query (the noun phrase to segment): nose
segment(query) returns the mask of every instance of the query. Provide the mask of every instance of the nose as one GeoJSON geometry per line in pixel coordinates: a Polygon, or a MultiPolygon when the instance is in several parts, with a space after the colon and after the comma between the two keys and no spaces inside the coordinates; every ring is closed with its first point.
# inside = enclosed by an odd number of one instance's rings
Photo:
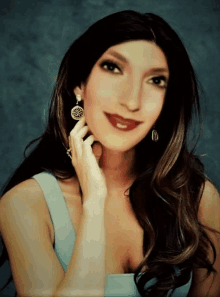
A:
{"type": "Polygon", "coordinates": [[[136,105],[138,104],[134,104],[133,101],[129,101],[128,103],[120,103],[120,104],[130,111],[133,112],[139,111],[140,110],[139,106],[136,105]]]}
{"type": "Polygon", "coordinates": [[[127,109],[128,110],[132,112],[134,112],[140,110],[140,106],[141,102],[140,101],[141,95],[140,88],[137,88],[137,86],[133,86],[131,87],[129,86],[123,90],[122,95],[119,100],[120,105],[121,105],[127,109]]]}

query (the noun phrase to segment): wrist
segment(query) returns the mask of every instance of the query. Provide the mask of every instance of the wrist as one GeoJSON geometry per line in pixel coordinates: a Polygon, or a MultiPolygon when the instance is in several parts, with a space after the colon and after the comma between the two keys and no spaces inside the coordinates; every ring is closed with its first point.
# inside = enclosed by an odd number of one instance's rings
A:
{"type": "Polygon", "coordinates": [[[95,196],[94,199],[91,197],[90,198],[85,200],[85,202],[83,202],[83,210],[88,211],[86,212],[97,214],[102,213],[100,212],[104,211],[105,207],[105,203],[106,199],[105,198],[97,200],[95,196]]]}

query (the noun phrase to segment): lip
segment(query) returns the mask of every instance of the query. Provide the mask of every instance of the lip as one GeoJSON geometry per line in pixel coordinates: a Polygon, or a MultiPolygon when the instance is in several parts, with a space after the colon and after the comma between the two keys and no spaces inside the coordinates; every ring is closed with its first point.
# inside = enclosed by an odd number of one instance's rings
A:
{"type": "Polygon", "coordinates": [[[109,114],[105,112],[104,112],[107,118],[114,128],[118,129],[122,131],[129,131],[134,129],[142,122],[133,120],[129,119],[126,119],[116,114],[109,114]]]}

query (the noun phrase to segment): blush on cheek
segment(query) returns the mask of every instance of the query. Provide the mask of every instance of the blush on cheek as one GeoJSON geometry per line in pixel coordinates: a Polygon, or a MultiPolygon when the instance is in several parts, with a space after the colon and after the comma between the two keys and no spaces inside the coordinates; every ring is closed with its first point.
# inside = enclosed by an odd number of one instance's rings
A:
{"type": "Polygon", "coordinates": [[[148,98],[148,99],[145,104],[143,108],[146,112],[147,114],[152,113],[160,113],[161,110],[163,105],[163,98],[148,98]]]}
{"type": "Polygon", "coordinates": [[[157,107],[157,103],[153,102],[150,102],[147,106],[147,111],[150,112],[154,111],[157,107]]]}

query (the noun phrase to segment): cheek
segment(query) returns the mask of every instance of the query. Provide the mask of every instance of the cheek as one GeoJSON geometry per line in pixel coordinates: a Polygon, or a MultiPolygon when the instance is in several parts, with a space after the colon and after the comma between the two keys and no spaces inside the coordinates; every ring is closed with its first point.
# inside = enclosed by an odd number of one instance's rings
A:
{"type": "Polygon", "coordinates": [[[152,115],[153,117],[159,115],[162,109],[164,102],[165,93],[166,92],[158,90],[160,91],[150,91],[146,97],[148,99],[144,101],[143,106],[143,110],[146,115],[147,116],[148,116],[152,115]]]}
{"type": "Polygon", "coordinates": [[[151,101],[153,102],[148,102],[146,105],[146,111],[151,112],[152,112],[156,111],[158,107],[156,102],[155,102],[151,101]]]}
{"type": "Polygon", "coordinates": [[[109,78],[108,76],[93,75],[92,79],[87,86],[86,94],[85,99],[86,97],[87,102],[91,107],[96,105],[97,106],[109,105],[113,102],[122,94],[124,89],[119,81],[119,80],[109,78]]]}

